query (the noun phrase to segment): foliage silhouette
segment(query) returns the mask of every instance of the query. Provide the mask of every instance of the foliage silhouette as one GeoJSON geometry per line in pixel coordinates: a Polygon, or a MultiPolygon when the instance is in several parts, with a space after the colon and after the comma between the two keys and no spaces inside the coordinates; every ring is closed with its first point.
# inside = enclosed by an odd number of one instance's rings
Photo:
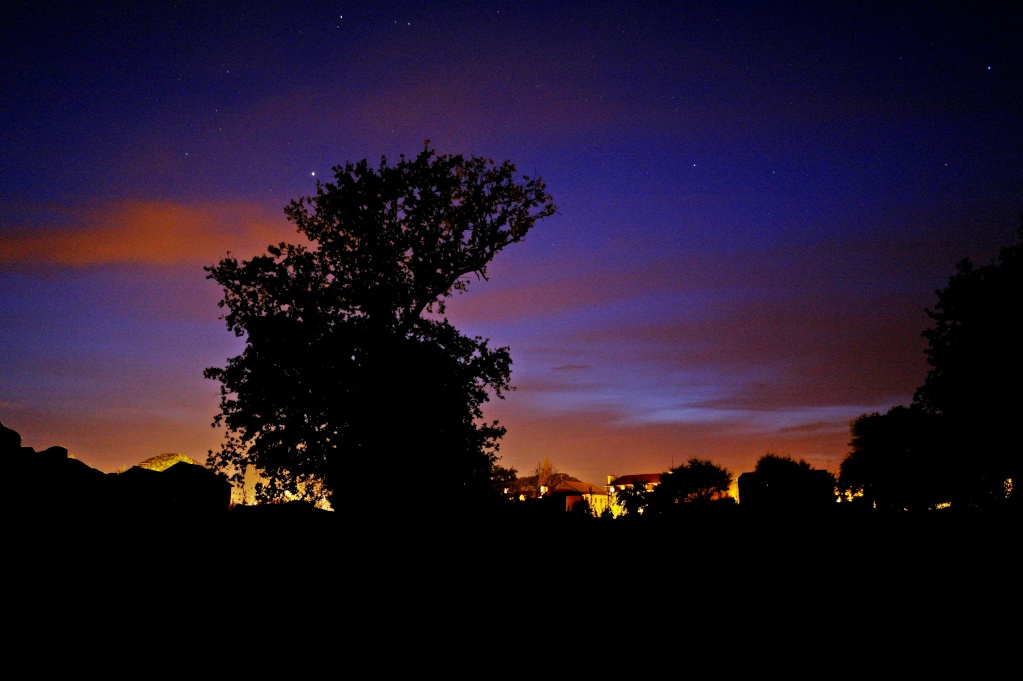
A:
{"type": "Polygon", "coordinates": [[[544,457],[537,465],[529,478],[535,479],[534,492],[537,496],[541,496],[555,487],[567,477],[552,463],[548,457],[544,457]]]}
{"type": "Polygon", "coordinates": [[[1023,341],[1023,219],[1022,215],[1018,242],[1002,248],[996,259],[986,266],[976,267],[967,259],[962,260],[945,288],[936,292],[938,299],[933,309],[926,310],[934,325],[922,333],[928,343],[926,354],[930,368],[924,383],[916,392],[912,406],[940,418],[946,436],[943,442],[947,457],[954,452],[962,459],[958,477],[963,483],[956,496],[971,506],[983,506],[1006,498],[1006,480],[1023,477],[1023,440],[1016,424],[1023,405],[1020,388],[1023,383],[1023,364],[1019,359],[1023,341]]]}
{"type": "Polygon", "coordinates": [[[533,499],[544,496],[554,490],[561,483],[567,481],[579,482],[579,479],[561,471],[548,457],[544,457],[533,469],[529,475],[516,478],[514,482],[514,489],[517,496],[533,499]]]}
{"type": "Polygon", "coordinates": [[[247,465],[256,467],[264,479],[258,495],[265,500],[307,496],[320,485],[336,510],[351,503],[394,504],[403,499],[460,499],[493,493],[492,479],[502,425],[482,421],[482,404],[509,389],[511,359],[507,348],[491,348],[485,338],[463,336],[443,316],[445,299],[468,288],[471,274],[485,280],[491,259],[556,210],[542,180],[518,175],[510,161],[498,165],[489,159],[437,154],[427,143],[417,156],[372,168],[366,160],[334,167],[334,182],[317,184],[315,195],[292,201],[284,211],[310,245],[281,243],[246,262],[229,256],[205,270],[223,289],[227,328],[247,340],[242,354],[204,372],[206,377],[221,382],[220,411],[213,424],[227,427],[222,449],[209,453],[208,464],[239,481],[247,465]]]}
{"type": "Polygon", "coordinates": [[[932,415],[913,407],[896,406],[884,414],[874,413],[861,415],[851,423],[850,452],[841,464],[838,482],[839,489],[860,503],[882,510],[926,510],[951,501],[954,473],[944,459],[940,445],[941,422],[932,415]]]}
{"type": "Polygon", "coordinates": [[[491,486],[495,492],[506,499],[511,500],[517,497],[517,482],[518,478],[516,469],[512,467],[507,468],[495,462],[492,467],[491,474],[491,486]]]}
{"type": "Polygon", "coordinates": [[[968,259],[961,260],[945,288],[936,291],[938,302],[927,312],[934,325],[922,333],[929,343],[925,352],[930,368],[924,383],[916,392],[911,407],[894,407],[885,414],[864,414],[852,422],[850,452],[841,465],[838,488],[879,509],[929,509],[950,504],[952,508],[988,507],[1008,501],[1018,504],[1018,494],[1011,495],[1011,481],[1023,475],[1023,444],[1015,423],[1022,406],[1019,387],[1023,382],[1023,364],[1018,360],[1023,336],[1023,218],[1018,243],[1002,248],[997,258],[987,266],[975,267],[968,259]]]}
{"type": "Polygon", "coordinates": [[[685,464],[670,469],[661,475],[660,482],[649,494],[649,506],[651,510],[660,513],[669,513],[684,509],[703,506],[726,495],[733,479],[730,471],[715,464],[711,461],[694,457],[685,464]]]}
{"type": "Polygon", "coordinates": [[[641,482],[635,483],[614,488],[615,500],[626,515],[636,516],[644,513],[650,502],[652,490],[647,488],[647,485],[641,482]]]}
{"type": "Polygon", "coordinates": [[[753,472],[741,474],[738,481],[741,505],[745,509],[784,511],[817,511],[834,505],[836,481],[834,475],[827,470],[815,469],[805,460],[795,460],[790,457],[768,452],[757,461],[753,472]]]}

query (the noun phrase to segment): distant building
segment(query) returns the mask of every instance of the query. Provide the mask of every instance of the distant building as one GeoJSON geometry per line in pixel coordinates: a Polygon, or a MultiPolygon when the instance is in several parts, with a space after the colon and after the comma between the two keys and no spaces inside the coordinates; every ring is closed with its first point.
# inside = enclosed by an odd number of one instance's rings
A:
{"type": "Polygon", "coordinates": [[[599,515],[609,505],[607,488],[590,483],[578,481],[563,480],[546,492],[549,497],[563,497],[565,505],[564,510],[568,512],[573,511],[578,503],[585,502],[592,514],[599,515]]]}

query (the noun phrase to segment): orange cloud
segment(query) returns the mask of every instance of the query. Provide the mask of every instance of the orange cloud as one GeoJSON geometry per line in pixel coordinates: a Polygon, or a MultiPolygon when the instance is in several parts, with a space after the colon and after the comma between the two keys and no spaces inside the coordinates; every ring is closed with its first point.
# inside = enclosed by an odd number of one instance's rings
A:
{"type": "Polygon", "coordinates": [[[268,244],[295,239],[295,232],[283,216],[275,217],[261,206],[236,202],[185,204],[168,201],[123,202],[96,210],[82,211],[71,226],[36,225],[7,232],[0,242],[0,264],[44,264],[80,267],[113,264],[155,264],[212,263],[230,251],[243,254],[262,251],[268,244]]]}

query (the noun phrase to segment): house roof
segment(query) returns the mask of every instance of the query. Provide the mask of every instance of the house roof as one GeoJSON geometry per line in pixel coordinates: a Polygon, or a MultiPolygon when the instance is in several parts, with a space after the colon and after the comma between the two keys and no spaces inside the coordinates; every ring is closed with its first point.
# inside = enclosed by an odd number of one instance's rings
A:
{"type": "Polygon", "coordinates": [[[550,491],[555,492],[574,492],[584,494],[589,494],[606,495],[606,490],[603,486],[599,486],[594,484],[580,481],[576,481],[562,480],[550,491]]]}
{"type": "Polygon", "coordinates": [[[642,484],[653,484],[661,482],[661,473],[649,473],[645,474],[634,474],[619,476],[610,483],[616,486],[641,483],[642,484]]]}

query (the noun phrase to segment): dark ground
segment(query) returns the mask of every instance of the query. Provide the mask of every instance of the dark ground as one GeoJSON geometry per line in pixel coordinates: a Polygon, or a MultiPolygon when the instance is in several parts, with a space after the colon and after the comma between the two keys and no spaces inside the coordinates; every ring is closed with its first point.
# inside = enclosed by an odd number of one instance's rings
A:
{"type": "MultiPolygon", "coordinates": [[[[316,640],[330,631],[352,656],[368,654],[366,646],[401,643],[420,650],[419,664],[447,664],[453,651],[476,651],[499,660],[530,645],[554,646],[579,655],[640,655],[678,645],[692,654],[707,646],[737,651],[765,646],[786,658],[762,663],[783,667],[807,663],[798,650],[842,651],[844,666],[895,655],[917,671],[952,656],[972,655],[981,666],[1008,652],[1003,641],[1019,641],[1020,527],[1017,516],[945,513],[751,517],[740,513],[657,522],[601,521],[573,516],[480,518],[442,523],[359,518],[314,511],[286,513],[227,513],[214,517],[8,519],[8,618],[114,642],[176,629],[183,640],[242,636],[249,648],[276,655],[266,632],[289,639],[301,631],[316,640]]],[[[399,655],[378,662],[392,666],[412,663],[399,655]]]]}

